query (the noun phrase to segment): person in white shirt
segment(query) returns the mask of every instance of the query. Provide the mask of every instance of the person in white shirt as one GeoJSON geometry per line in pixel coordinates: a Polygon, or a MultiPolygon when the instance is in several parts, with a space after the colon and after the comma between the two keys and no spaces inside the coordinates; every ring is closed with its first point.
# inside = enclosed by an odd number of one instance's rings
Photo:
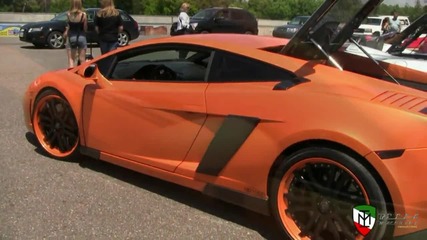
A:
{"type": "Polygon", "coordinates": [[[175,30],[179,31],[183,31],[185,35],[185,31],[189,29],[190,27],[190,18],[187,12],[189,11],[190,6],[188,3],[184,2],[181,6],[180,9],[180,13],[178,17],[177,29],[175,30]]]}
{"type": "Polygon", "coordinates": [[[391,32],[395,32],[399,33],[401,29],[400,24],[400,20],[398,19],[398,15],[397,11],[393,11],[393,17],[394,18],[390,19],[390,30],[391,32]]]}

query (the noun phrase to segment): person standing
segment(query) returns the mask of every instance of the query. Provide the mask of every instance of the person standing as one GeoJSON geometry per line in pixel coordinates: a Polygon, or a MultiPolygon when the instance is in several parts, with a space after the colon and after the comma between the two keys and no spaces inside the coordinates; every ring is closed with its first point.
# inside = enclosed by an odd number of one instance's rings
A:
{"type": "Polygon", "coordinates": [[[70,9],[67,14],[67,25],[65,30],[63,34],[64,39],[67,41],[66,45],[68,60],[68,65],[70,69],[75,66],[76,59],[78,53],[78,62],[82,63],[85,61],[85,57],[87,46],[86,32],[87,30],[87,17],[85,12],[82,6],[82,0],[71,0],[71,4],[70,9]]]}
{"type": "Polygon", "coordinates": [[[115,8],[113,0],[101,0],[101,5],[102,9],[98,11],[94,18],[95,29],[98,34],[101,53],[104,54],[110,51],[117,49],[118,45],[118,38],[119,32],[123,32],[123,22],[119,11],[115,8]]]}
{"type": "Polygon", "coordinates": [[[188,14],[188,13],[190,6],[188,3],[185,2],[181,5],[180,9],[180,13],[178,17],[177,28],[176,30],[182,34],[185,34],[189,32],[190,28],[190,18],[188,14]]]}
{"type": "Polygon", "coordinates": [[[399,18],[398,20],[398,15],[397,11],[393,11],[393,17],[394,18],[390,19],[390,31],[393,32],[399,33],[401,29],[400,22],[399,18]]]}

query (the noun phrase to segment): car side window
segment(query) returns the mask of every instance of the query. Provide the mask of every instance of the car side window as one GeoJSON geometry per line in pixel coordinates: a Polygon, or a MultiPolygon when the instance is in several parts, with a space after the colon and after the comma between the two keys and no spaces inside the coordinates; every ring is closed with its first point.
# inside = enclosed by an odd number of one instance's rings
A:
{"type": "Polygon", "coordinates": [[[147,47],[137,48],[117,54],[117,59],[109,75],[110,80],[139,81],[161,81],[202,82],[206,81],[208,64],[211,58],[211,50],[188,46],[186,45],[174,45],[168,46],[147,47]]]}
{"type": "Polygon", "coordinates": [[[123,21],[130,21],[130,19],[126,14],[122,12],[121,14],[120,12],[120,15],[123,21]]]}
{"type": "Polygon", "coordinates": [[[236,11],[231,11],[231,19],[236,20],[245,20],[247,17],[245,13],[246,12],[240,11],[234,10],[236,11]]]}
{"type": "Polygon", "coordinates": [[[226,19],[230,19],[230,12],[227,10],[221,10],[217,12],[216,16],[217,18],[226,19]]]}
{"type": "Polygon", "coordinates": [[[260,61],[243,56],[227,52],[219,51],[215,53],[210,76],[209,77],[209,82],[244,82],[267,81],[276,81],[291,80],[297,78],[294,73],[270,64],[260,61]]]}
{"type": "Polygon", "coordinates": [[[87,11],[87,18],[88,22],[92,22],[94,18],[94,11],[87,11]]]}

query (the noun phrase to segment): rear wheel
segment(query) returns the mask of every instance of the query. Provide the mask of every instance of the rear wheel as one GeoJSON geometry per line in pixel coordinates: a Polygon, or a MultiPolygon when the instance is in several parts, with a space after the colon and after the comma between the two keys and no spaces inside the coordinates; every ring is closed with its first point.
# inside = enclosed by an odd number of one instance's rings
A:
{"type": "Polygon", "coordinates": [[[120,47],[127,46],[129,44],[130,38],[128,33],[124,31],[120,33],[119,32],[118,43],[120,47]]]}
{"type": "Polygon", "coordinates": [[[54,31],[50,33],[47,38],[47,43],[50,48],[54,49],[58,49],[63,48],[65,43],[62,33],[57,31],[54,31]]]}
{"type": "Polygon", "coordinates": [[[77,122],[71,106],[63,96],[57,92],[52,90],[47,90],[38,96],[34,106],[32,121],[35,135],[39,143],[46,152],[53,157],[61,159],[68,158],[76,154],[79,143],[79,134],[77,122]]]}
{"type": "Polygon", "coordinates": [[[375,207],[378,214],[387,214],[385,196],[376,180],[362,164],[352,157],[342,152],[326,148],[308,148],[299,151],[284,159],[274,174],[269,191],[272,213],[284,234],[292,239],[322,239],[329,240],[382,239],[386,236],[387,225],[375,224],[370,233],[364,238],[356,229],[353,218],[353,207],[360,205],[370,205],[375,207]]]}

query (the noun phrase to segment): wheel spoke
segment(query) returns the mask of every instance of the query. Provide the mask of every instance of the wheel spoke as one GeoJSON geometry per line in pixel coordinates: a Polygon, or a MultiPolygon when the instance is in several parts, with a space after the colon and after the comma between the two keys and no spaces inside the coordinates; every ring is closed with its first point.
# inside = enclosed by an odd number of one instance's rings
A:
{"type": "Polygon", "coordinates": [[[329,218],[327,225],[328,232],[329,231],[332,235],[334,240],[340,240],[340,235],[337,229],[337,227],[334,223],[333,219],[331,218],[329,218]]]}

